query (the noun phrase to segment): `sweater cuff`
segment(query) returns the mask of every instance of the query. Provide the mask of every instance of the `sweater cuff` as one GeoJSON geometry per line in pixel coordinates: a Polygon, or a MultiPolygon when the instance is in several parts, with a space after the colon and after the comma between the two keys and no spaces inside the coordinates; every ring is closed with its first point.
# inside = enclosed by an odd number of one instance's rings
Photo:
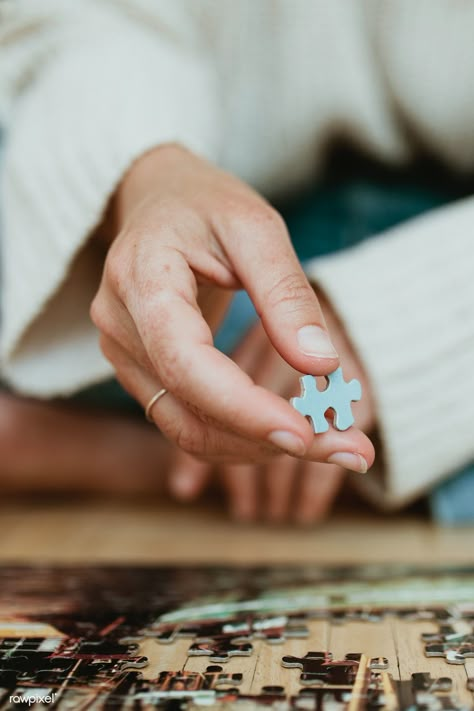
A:
{"type": "Polygon", "coordinates": [[[101,354],[96,331],[88,317],[89,305],[99,284],[103,256],[92,248],[81,254],[89,235],[99,223],[110,197],[132,162],[151,147],[175,141],[210,159],[217,158],[216,97],[213,71],[199,59],[142,31],[137,39],[129,35],[136,31],[131,22],[123,41],[116,40],[111,47],[85,39],[82,44],[50,56],[39,77],[12,101],[3,170],[2,197],[4,281],[2,287],[2,376],[18,391],[41,397],[69,394],[112,373],[101,354]]]}
{"type": "Polygon", "coordinates": [[[311,262],[308,267],[308,275],[327,295],[338,314],[369,377],[377,407],[378,429],[382,444],[377,466],[359,484],[369,497],[388,509],[406,503],[471,460],[474,455],[472,428],[474,417],[474,293],[472,282],[474,271],[474,199],[470,198],[404,224],[345,252],[311,262]]]}

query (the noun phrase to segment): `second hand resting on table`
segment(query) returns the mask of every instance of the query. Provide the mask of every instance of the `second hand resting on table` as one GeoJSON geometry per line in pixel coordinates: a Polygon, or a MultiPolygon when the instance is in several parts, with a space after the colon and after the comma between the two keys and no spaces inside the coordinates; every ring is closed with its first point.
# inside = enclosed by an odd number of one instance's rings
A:
{"type": "MultiPolygon", "coordinates": [[[[271,464],[270,509],[278,519],[281,497],[274,492],[287,490],[297,463],[305,462],[300,496],[307,497],[310,485],[327,498],[328,476],[335,482],[341,478],[341,466],[363,472],[375,459],[372,443],[362,431],[353,427],[343,433],[333,429],[315,437],[309,423],[288,404],[289,372],[294,379],[295,371],[322,376],[336,369],[340,359],[331,342],[321,306],[298,261],[282,219],[257,193],[234,177],[223,172],[178,146],[163,146],[147,153],[133,165],[117,190],[103,235],[110,244],[100,287],[90,313],[100,331],[102,350],[114,367],[119,381],[144,407],[163,386],[169,391],[153,410],[154,421],[166,437],[186,453],[200,458],[199,467],[185,460],[197,482],[207,478],[208,464],[223,466],[237,515],[251,515],[255,505],[248,481],[255,477],[256,461],[262,465],[277,456],[279,464],[271,464]],[[243,288],[249,293],[264,326],[249,336],[232,361],[213,347],[212,332],[227,307],[231,290],[243,288]],[[253,357],[257,347],[269,365],[259,370],[262,357],[253,357]],[[250,502],[245,511],[243,490],[250,502]]],[[[338,345],[347,376],[362,379],[368,410],[372,410],[365,379],[357,366],[348,367],[347,345],[341,331],[338,345]]],[[[172,483],[183,472],[184,460],[178,458],[172,483]]],[[[372,426],[372,415],[366,412],[364,428],[372,426]]]]}
{"type": "MultiPolygon", "coordinates": [[[[239,465],[221,465],[217,467],[210,463],[201,461],[177,449],[169,470],[169,483],[172,493],[183,501],[196,499],[214,475],[227,492],[233,516],[238,520],[252,520],[261,516],[271,521],[278,522],[291,518],[302,524],[308,524],[322,519],[327,515],[335,498],[343,483],[347,464],[342,457],[340,463],[324,463],[302,460],[286,455],[276,457],[263,464],[248,463],[239,465]]],[[[298,373],[286,363],[272,346],[261,324],[256,324],[236,351],[234,357],[239,366],[248,373],[257,384],[287,398],[298,393],[298,373]]],[[[367,378],[344,332],[343,328],[330,307],[321,295],[320,300],[333,341],[341,358],[347,380],[356,377],[362,384],[363,396],[361,401],[352,404],[357,424],[364,432],[370,432],[375,426],[374,407],[367,378]]],[[[326,387],[325,379],[321,378],[320,388],[326,387]]]]}

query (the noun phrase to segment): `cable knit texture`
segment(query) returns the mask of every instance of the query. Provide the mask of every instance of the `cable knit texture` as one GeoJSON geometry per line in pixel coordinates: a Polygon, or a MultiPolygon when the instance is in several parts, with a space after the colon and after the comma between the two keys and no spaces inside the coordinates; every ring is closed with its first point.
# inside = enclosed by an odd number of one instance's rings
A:
{"type": "MultiPolygon", "coordinates": [[[[392,166],[407,163],[421,146],[430,150],[455,171],[474,171],[474,96],[457,77],[474,72],[474,5],[457,0],[447,4],[442,0],[353,0],[258,0],[80,0],[4,0],[0,7],[0,115],[6,131],[1,193],[3,267],[2,376],[20,391],[43,398],[68,393],[109,376],[111,370],[99,352],[97,334],[88,317],[88,307],[99,282],[103,256],[90,237],[124,172],[144,150],[176,140],[241,177],[269,196],[297,189],[318,177],[328,145],[341,137],[392,166]]],[[[474,422],[474,240],[474,201],[468,200],[391,231],[355,249],[310,265],[310,275],[325,289],[337,309],[369,373],[377,403],[384,453],[384,474],[365,478],[367,493],[390,506],[403,502],[474,457],[471,427],[474,422]]]]}

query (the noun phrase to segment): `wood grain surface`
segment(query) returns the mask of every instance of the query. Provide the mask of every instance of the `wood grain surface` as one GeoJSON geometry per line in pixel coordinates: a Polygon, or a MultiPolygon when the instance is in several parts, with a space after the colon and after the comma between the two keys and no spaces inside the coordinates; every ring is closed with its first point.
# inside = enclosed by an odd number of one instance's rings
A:
{"type": "MultiPolygon", "coordinates": [[[[473,564],[474,529],[441,530],[420,515],[386,516],[341,511],[324,525],[303,530],[291,526],[271,527],[264,525],[238,526],[230,521],[219,504],[185,507],[151,503],[90,501],[48,501],[9,500],[0,506],[0,561],[25,563],[96,564],[103,562],[123,564],[195,564],[224,563],[241,565],[250,564],[306,563],[326,565],[389,562],[429,564],[473,564]]],[[[264,685],[283,685],[288,694],[296,694],[301,689],[298,669],[284,669],[280,659],[285,655],[303,656],[309,651],[328,650],[337,659],[351,652],[364,653],[367,657],[386,656],[389,662],[388,672],[383,672],[387,710],[400,708],[390,678],[407,680],[413,672],[429,672],[432,677],[448,676],[452,678],[456,695],[467,708],[473,708],[473,696],[466,686],[467,676],[474,676],[474,660],[468,660],[466,666],[450,666],[442,659],[425,657],[420,635],[435,629],[432,621],[409,621],[390,616],[377,622],[349,622],[335,624],[327,620],[311,620],[309,639],[289,639],[282,644],[274,645],[254,640],[254,654],[250,657],[234,657],[225,666],[225,672],[242,672],[245,678],[240,693],[259,694],[264,685]]],[[[210,662],[208,657],[188,657],[189,639],[177,639],[173,644],[163,645],[152,639],[143,639],[140,652],[151,660],[143,674],[152,679],[161,670],[203,672],[210,662]]],[[[350,711],[357,711],[359,704],[356,693],[350,711]]],[[[364,677],[362,673],[357,683],[363,686],[364,677]]]]}
{"type": "Polygon", "coordinates": [[[0,506],[0,561],[51,561],[63,563],[108,561],[118,563],[226,563],[243,565],[249,563],[310,563],[333,564],[376,562],[399,562],[429,564],[472,564],[474,560],[474,528],[440,529],[421,516],[394,516],[341,511],[322,526],[301,529],[291,526],[239,525],[231,521],[218,502],[202,506],[179,506],[153,502],[57,501],[53,502],[6,500],[0,506]]]}

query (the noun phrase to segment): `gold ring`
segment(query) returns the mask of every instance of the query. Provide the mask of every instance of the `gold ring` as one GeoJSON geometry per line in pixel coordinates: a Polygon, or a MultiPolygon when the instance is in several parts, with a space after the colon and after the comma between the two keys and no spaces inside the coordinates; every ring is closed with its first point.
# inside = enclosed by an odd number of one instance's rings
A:
{"type": "Polygon", "coordinates": [[[151,415],[151,411],[155,404],[168,392],[167,389],[163,388],[154,395],[149,402],[145,410],[145,416],[148,421],[153,423],[154,421],[151,415]]]}

